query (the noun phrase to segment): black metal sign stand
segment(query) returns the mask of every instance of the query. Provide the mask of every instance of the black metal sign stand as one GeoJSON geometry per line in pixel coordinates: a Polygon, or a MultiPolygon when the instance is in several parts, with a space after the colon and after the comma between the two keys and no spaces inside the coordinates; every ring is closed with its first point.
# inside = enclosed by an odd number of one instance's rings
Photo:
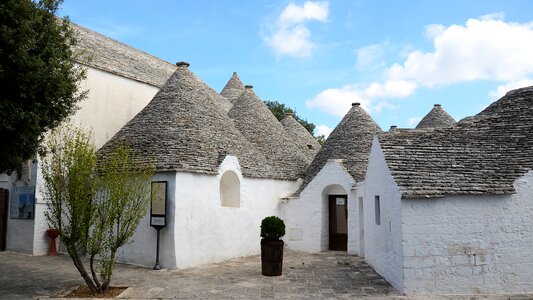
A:
{"type": "Polygon", "coordinates": [[[156,261],[153,270],[161,270],[162,268],[159,262],[160,236],[160,230],[166,226],[167,185],[167,181],[153,181],[151,187],[151,205],[150,222],[150,226],[154,227],[157,232],[156,255],[156,261]]]}
{"type": "Polygon", "coordinates": [[[159,263],[159,257],[160,239],[160,230],[164,227],[158,226],[154,226],[154,227],[157,231],[157,236],[156,253],[156,262],[153,268],[155,270],[161,270],[161,267],[159,263]]]}

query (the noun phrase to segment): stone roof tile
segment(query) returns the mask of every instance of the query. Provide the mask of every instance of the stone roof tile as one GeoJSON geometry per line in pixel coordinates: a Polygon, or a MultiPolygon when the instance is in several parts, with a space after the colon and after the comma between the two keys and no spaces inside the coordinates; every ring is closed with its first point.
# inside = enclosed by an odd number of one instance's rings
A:
{"type": "Polygon", "coordinates": [[[227,115],[232,118],[236,126],[248,141],[255,145],[258,150],[263,153],[275,170],[279,177],[292,180],[302,177],[308,163],[305,157],[287,134],[280,123],[263,102],[257,96],[253,91],[252,86],[246,86],[245,90],[235,102],[232,108],[227,115]]]}
{"type": "Polygon", "coordinates": [[[115,74],[161,88],[169,77],[173,74],[176,69],[175,65],[134,48],[107,37],[89,29],[70,22],[77,33],[78,37],[78,44],[74,47],[74,51],[83,53],[80,63],[89,66],[115,74]]]}
{"type": "Polygon", "coordinates": [[[435,104],[433,109],[422,119],[416,127],[417,129],[428,128],[433,128],[446,127],[453,126],[456,122],[441,106],[440,104],[435,104]]]}
{"type": "Polygon", "coordinates": [[[243,175],[251,177],[282,179],[279,175],[270,165],[265,156],[246,140],[220,105],[220,96],[199,79],[189,70],[187,63],[178,63],[178,68],[148,105],[129,122],[99,150],[100,158],[104,158],[118,145],[125,144],[131,147],[134,160],[139,165],[155,164],[158,171],[177,171],[212,174],[217,174],[220,163],[227,154],[235,155],[239,160],[243,175]]]}
{"type": "Polygon", "coordinates": [[[237,74],[237,72],[233,72],[232,76],[231,77],[223,89],[220,93],[220,94],[231,102],[231,105],[233,105],[239,97],[244,91],[245,87],[243,83],[240,79],[237,74]]]}
{"type": "Polygon", "coordinates": [[[514,180],[533,169],[533,86],[511,91],[476,116],[461,121],[453,127],[443,128],[434,128],[406,131],[396,131],[380,134],[378,138],[388,166],[404,198],[433,198],[453,195],[514,194],[514,180]]]}
{"type": "Polygon", "coordinates": [[[349,111],[337,126],[331,133],[315,157],[313,161],[306,171],[303,182],[295,196],[299,194],[314,178],[323,167],[329,159],[344,159],[344,165],[356,182],[364,181],[367,165],[373,137],[382,131],[378,124],[374,121],[358,103],[354,103],[349,111]]]}
{"type": "Polygon", "coordinates": [[[315,138],[294,118],[293,114],[289,113],[280,121],[283,127],[286,131],[289,136],[296,144],[300,150],[306,157],[310,164],[321,147],[315,138]]]}

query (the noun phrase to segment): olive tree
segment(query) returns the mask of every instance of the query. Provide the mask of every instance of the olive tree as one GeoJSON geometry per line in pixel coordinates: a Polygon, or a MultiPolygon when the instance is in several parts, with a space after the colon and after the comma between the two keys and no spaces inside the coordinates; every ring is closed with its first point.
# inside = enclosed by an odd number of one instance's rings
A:
{"type": "Polygon", "coordinates": [[[52,132],[45,143],[46,154],[42,158],[42,170],[44,181],[43,193],[47,202],[46,218],[49,226],[59,231],[59,236],[78,271],[91,291],[96,292],[103,292],[109,287],[118,249],[130,241],[141,219],[148,212],[150,180],[153,174],[153,168],[137,168],[131,158],[129,149],[125,146],[119,147],[107,157],[99,159],[90,134],[79,129],[62,129],[52,132]],[[87,253],[90,273],[85,268],[83,256],[79,253],[87,253]]]}

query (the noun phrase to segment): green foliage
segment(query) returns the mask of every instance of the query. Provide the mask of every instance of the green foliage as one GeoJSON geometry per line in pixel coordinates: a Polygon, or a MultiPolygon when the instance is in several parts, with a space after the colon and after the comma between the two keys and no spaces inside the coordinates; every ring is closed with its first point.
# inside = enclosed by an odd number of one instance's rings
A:
{"type": "Polygon", "coordinates": [[[59,229],[59,235],[74,263],[89,288],[96,292],[103,292],[109,287],[118,249],[128,243],[142,218],[147,214],[149,203],[150,180],[154,172],[153,168],[139,169],[133,164],[129,149],[125,146],[117,148],[108,158],[98,164],[95,145],[93,145],[90,134],[78,129],[67,129],[61,128],[52,132],[45,144],[46,155],[42,157],[42,169],[45,186],[43,192],[47,201],[46,219],[50,227],[59,229]],[[88,274],[79,254],[80,250],[89,254],[90,274],[88,274]]]}
{"type": "Polygon", "coordinates": [[[325,136],[326,135],[320,135],[316,137],[317,141],[320,145],[323,145],[324,144],[326,139],[325,136]]]}
{"type": "Polygon", "coordinates": [[[286,107],[285,104],[277,102],[278,101],[267,101],[263,101],[278,120],[282,120],[286,114],[287,113],[292,113],[295,119],[312,135],[314,134],[315,124],[309,122],[305,119],[300,118],[293,109],[286,107]]]}
{"type": "Polygon", "coordinates": [[[260,236],[265,239],[274,241],[278,240],[285,235],[285,225],[283,220],[275,216],[270,216],[263,219],[261,225],[261,232],[260,236]]]}
{"type": "Polygon", "coordinates": [[[45,132],[58,126],[61,121],[75,112],[77,102],[84,98],[86,93],[78,93],[78,84],[84,76],[84,70],[75,64],[76,55],[71,49],[76,43],[75,33],[69,24],[68,19],[58,19],[55,14],[62,0],[5,0],[0,2],[0,137],[2,144],[0,148],[0,173],[13,171],[24,161],[35,157],[38,148],[45,132]]]}

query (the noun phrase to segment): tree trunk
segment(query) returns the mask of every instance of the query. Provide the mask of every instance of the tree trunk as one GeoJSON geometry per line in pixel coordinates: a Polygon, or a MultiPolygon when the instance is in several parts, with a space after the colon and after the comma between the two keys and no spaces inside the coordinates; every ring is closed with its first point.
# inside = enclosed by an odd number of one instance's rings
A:
{"type": "Polygon", "coordinates": [[[75,247],[69,246],[68,245],[67,249],[71,257],[73,262],[80,274],[91,291],[95,292],[99,292],[98,291],[94,283],[86,271],[75,247]]]}

